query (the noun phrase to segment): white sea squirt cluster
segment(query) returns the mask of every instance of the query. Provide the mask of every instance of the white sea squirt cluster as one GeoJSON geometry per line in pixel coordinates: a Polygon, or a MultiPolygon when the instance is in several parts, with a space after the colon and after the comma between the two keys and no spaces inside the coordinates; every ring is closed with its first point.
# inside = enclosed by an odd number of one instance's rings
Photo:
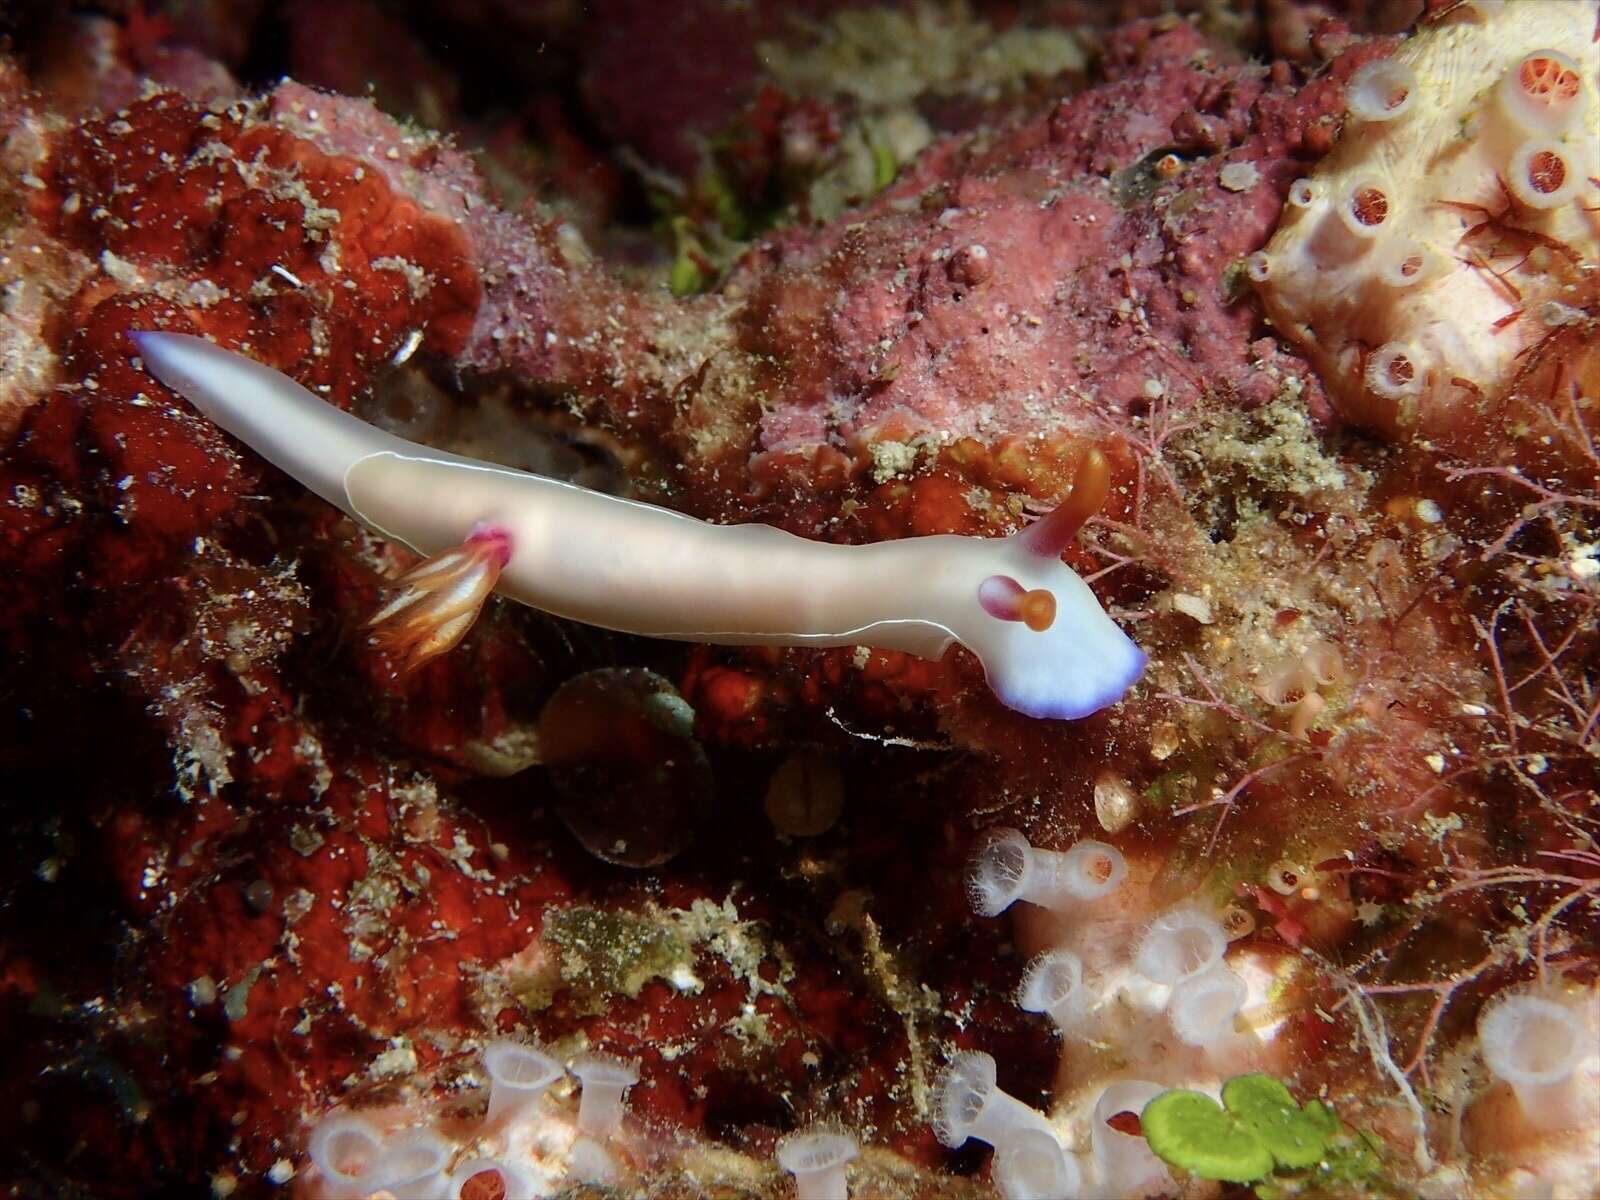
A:
{"type": "Polygon", "coordinates": [[[1175,1086],[1215,1092],[1225,1078],[1250,1071],[1284,1069],[1269,997],[1275,982],[1272,969],[1243,946],[1233,948],[1224,921],[1196,900],[1159,910],[1152,898],[1153,864],[1129,862],[1117,847],[1089,838],[1058,851],[1034,847],[1019,830],[997,827],[980,838],[969,860],[965,884],[974,911],[984,917],[1014,915],[1014,941],[1041,947],[1023,971],[1016,1002],[1025,1010],[1049,1015],[1060,1035],[1063,1057],[1055,1112],[1038,1111],[998,1089],[994,1059],[970,1050],[953,1057],[936,1097],[935,1132],[952,1147],[973,1136],[993,1145],[992,1179],[1007,1200],[1087,1197],[1138,1198],[1175,1189],[1173,1177],[1138,1133],[1128,1132],[1118,1114],[1138,1114],[1154,1095],[1175,1086]],[[1122,1064],[1108,1077],[1104,1063],[1122,1064]]]}
{"type": "Polygon", "coordinates": [[[496,1187],[506,1200],[530,1200],[570,1183],[617,1184],[629,1176],[636,1148],[624,1124],[624,1092],[638,1077],[637,1064],[594,1053],[581,1054],[570,1064],[582,1090],[576,1119],[551,1094],[568,1079],[568,1068],[539,1047],[508,1039],[493,1041],[483,1051],[482,1066],[488,1082],[488,1100],[481,1117],[453,1117],[434,1105],[377,1107],[367,1110],[333,1109],[314,1124],[306,1142],[311,1165],[301,1192],[312,1200],[367,1200],[372,1197],[412,1200],[459,1200],[473,1189],[496,1187]]]}
{"type": "Polygon", "coordinates": [[[379,637],[391,639],[411,664],[449,649],[466,631],[491,590],[556,615],[616,630],[672,639],[731,644],[879,647],[937,660],[956,641],[978,656],[1000,701],[1032,717],[1080,719],[1119,700],[1143,672],[1145,656],[1107,615],[1083,580],[1061,562],[1060,554],[1105,498],[1110,472],[1101,451],[1086,452],[1071,495],[1056,511],[1011,537],[923,536],[862,546],[815,542],[763,525],[716,526],[675,512],[432,449],[389,435],[333,407],[276,371],[189,334],[132,333],[145,368],[222,427],[326,500],[374,530],[430,558],[399,581],[398,594],[378,616],[379,637]]]}

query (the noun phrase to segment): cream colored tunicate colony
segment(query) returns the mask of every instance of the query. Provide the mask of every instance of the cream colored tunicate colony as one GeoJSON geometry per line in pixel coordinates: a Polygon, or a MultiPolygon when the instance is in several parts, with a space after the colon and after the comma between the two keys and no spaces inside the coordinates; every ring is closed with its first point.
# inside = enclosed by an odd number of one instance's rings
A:
{"type": "Polygon", "coordinates": [[[1600,254],[1600,42],[1594,40],[1599,6],[1592,0],[1526,0],[1498,5],[1469,0],[1399,46],[1391,57],[1363,65],[1347,84],[1347,113],[1339,142],[1310,176],[1292,185],[1277,234],[1246,266],[1276,327],[1312,358],[1340,409],[1352,420],[1395,436],[1431,432],[1465,419],[1467,410],[1511,381],[1524,350],[1547,332],[1548,320],[1600,254]]]}

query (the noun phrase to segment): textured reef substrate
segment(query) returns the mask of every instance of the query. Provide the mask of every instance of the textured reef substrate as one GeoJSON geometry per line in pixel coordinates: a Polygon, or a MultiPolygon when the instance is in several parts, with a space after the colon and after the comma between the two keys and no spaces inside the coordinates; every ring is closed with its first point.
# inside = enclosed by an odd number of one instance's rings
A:
{"type": "MultiPolygon", "coordinates": [[[[1268,1072],[1366,1138],[1367,1153],[1257,1182],[1258,1195],[1570,1196],[1595,1187],[1596,1077],[1581,1062],[1557,1116],[1506,1080],[1491,999],[1535,994],[1594,1024],[1600,928],[1600,454],[1600,165],[1587,160],[1600,107],[1596,4],[1380,3],[847,3],[318,3],[9,5],[0,68],[0,769],[8,854],[0,885],[1,1179],[15,1196],[329,1195],[307,1139],[333,1113],[441,1130],[463,1154],[477,1144],[487,1043],[505,1037],[637,1062],[611,1182],[655,1196],[791,1194],[773,1151],[785,1134],[827,1122],[857,1140],[853,1195],[993,1195],[989,1150],[944,1148],[933,1129],[945,1063],[972,1050],[1089,1165],[1091,1109],[1111,1084],[1211,1088],[1239,1068],[1268,1072]],[[676,645],[606,633],[496,601],[457,650],[406,676],[364,634],[385,582],[414,560],[284,479],[140,370],[128,330],[202,332],[406,437],[729,522],[760,521],[828,542],[1012,532],[1059,501],[1089,447],[1110,459],[1112,499],[1066,556],[1151,661],[1124,701],[1080,722],[1032,721],[997,704],[972,656],[676,645]],[[1194,1051],[1128,969],[1134,943],[1159,914],[1187,906],[1223,922],[1227,967],[1250,988],[1229,1055],[1194,1051]],[[964,877],[975,849],[999,826],[1049,850],[1102,841],[1127,864],[1117,899],[1089,912],[974,915],[964,877]],[[1063,943],[1081,956],[1103,1024],[1086,1039],[1015,1003],[1030,958],[1063,943]]],[[[533,1121],[541,1179],[580,1192],[573,1086],[561,1083],[533,1121]]],[[[1225,1193],[1181,1172],[1161,1185],[1192,1198],[1225,1193]]]]}

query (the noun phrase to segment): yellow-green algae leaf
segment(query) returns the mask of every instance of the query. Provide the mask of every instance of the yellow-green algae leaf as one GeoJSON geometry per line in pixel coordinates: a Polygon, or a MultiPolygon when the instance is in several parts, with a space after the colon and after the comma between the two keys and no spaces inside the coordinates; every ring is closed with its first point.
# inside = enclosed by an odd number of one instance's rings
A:
{"type": "Polygon", "coordinates": [[[1205,1179],[1246,1183],[1262,1178],[1272,1171],[1275,1158],[1262,1142],[1218,1103],[1202,1093],[1188,1090],[1170,1090],[1153,1097],[1141,1114],[1142,1131],[1151,1150],[1164,1161],[1205,1179]]]}
{"type": "Polygon", "coordinates": [[[1322,1160],[1330,1139],[1341,1130],[1336,1114],[1316,1100],[1301,1108],[1283,1083],[1262,1073],[1233,1077],[1222,1086],[1222,1105],[1200,1092],[1172,1089],[1153,1098],[1141,1114],[1144,1135],[1152,1151],[1167,1163],[1206,1179],[1244,1183],[1262,1179],[1276,1168],[1294,1170],[1314,1166],[1322,1160]]]}
{"type": "Polygon", "coordinates": [[[1337,1118],[1316,1100],[1302,1110],[1282,1082],[1265,1074],[1247,1074],[1230,1079],[1222,1087],[1222,1099],[1229,1113],[1264,1145],[1282,1168],[1295,1169],[1314,1165],[1323,1157],[1328,1137],[1339,1128],[1337,1118]]]}

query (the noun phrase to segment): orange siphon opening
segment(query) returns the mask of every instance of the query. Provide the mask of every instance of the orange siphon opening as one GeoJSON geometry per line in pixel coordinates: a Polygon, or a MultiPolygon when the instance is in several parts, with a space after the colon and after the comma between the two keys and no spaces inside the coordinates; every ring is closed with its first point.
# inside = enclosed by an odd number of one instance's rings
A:
{"type": "Polygon", "coordinates": [[[1389,209],[1389,203],[1386,195],[1380,188],[1370,186],[1357,189],[1351,200],[1351,211],[1356,220],[1366,226],[1378,226],[1386,220],[1389,209]]]}
{"type": "Polygon", "coordinates": [[[497,1171],[485,1170],[474,1175],[464,1182],[459,1193],[463,1200],[505,1200],[507,1191],[504,1179],[497,1171]]]}
{"type": "Polygon", "coordinates": [[[1535,153],[1529,160],[1527,171],[1528,182],[1533,189],[1542,194],[1548,195],[1559,191],[1566,181],[1567,169],[1565,162],[1559,155],[1549,150],[1542,150],[1535,153]]]}
{"type": "Polygon", "coordinates": [[[1546,57],[1531,57],[1522,63],[1517,80],[1525,94],[1552,107],[1567,104],[1577,97],[1582,86],[1578,74],[1552,58],[1546,57]]]}
{"type": "Polygon", "coordinates": [[[1106,1119],[1105,1124],[1114,1131],[1130,1136],[1138,1137],[1143,1135],[1142,1124],[1139,1114],[1129,1111],[1123,1111],[1112,1115],[1106,1119]]]}

